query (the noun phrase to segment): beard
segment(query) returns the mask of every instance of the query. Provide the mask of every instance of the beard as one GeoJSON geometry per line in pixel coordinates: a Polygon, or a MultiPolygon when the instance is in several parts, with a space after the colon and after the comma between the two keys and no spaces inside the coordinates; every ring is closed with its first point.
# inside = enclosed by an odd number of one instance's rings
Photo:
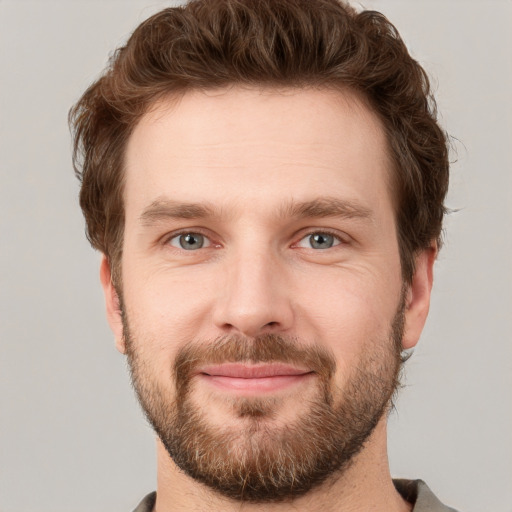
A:
{"type": "Polygon", "coordinates": [[[337,366],[332,354],[321,347],[304,344],[299,340],[273,334],[268,334],[253,338],[226,336],[211,342],[192,342],[178,350],[167,384],[157,381],[150,363],[139,348],[144,346],[144,339],[135,339],[130,331],[128,319],[123,313],[124,334],[132,382],[143,411],[175,464],[187,475],[227,498],[254,503],[270,503],[289,500],[303,495],[315,487],[340,477],[350,466],[389,407],[393,395],[398,387],[401,364],[401,345],[404,323],[403,300],[392,322],[389,336],[384,339],[368,341],[355,366],[350,369],[344,386],[340,390],[333,381],[337,366]],[[194,392],[196,369],[205,364],[219,364],[228,362],[252,364],[273,362],[298,365],[311,369],[315,377],[303,395],[295,394],[293,398],[223,397],[221,405],[238,421],[215,426],[207,412],[220,397],[215,396],[198,401],[194,392]],[[279,421],[279,409],[288,400],[296,401],[293,421],[279,421]]]}

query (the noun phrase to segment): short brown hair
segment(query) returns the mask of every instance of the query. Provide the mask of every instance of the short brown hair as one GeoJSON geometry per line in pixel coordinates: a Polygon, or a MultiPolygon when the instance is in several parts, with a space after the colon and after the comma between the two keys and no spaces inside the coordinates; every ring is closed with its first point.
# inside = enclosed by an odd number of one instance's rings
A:
{"type": "Polygon", "coordinates": [[[135,125],[155,101],[166,95],[198,89],[210,89],[235,84],[254,86],[350,88],[362,93],[381,120],[386,131],[393,168],[392,179],[402,271],[405,280],[410,283],[414,270],[414,257],[418,251],[440,242],[449,169],[447,137],[436,121],[436,107],[425,71],[409,54],[396,29],[382,14],[374,11],[357,11],[341,0],[193,0],[185,6],[165,9],[143,22],[134,32],[125,45],[116,51],[103,75],[91,85],[69,113],[70,124],[74,132],[74,169],[81,182],[80,202],[87,224],[87,236],[93,246],[104,253],[111,264],[115,283],[122,251],[124,224],[123,186],[123,156],[127,141],[135,125]]]}

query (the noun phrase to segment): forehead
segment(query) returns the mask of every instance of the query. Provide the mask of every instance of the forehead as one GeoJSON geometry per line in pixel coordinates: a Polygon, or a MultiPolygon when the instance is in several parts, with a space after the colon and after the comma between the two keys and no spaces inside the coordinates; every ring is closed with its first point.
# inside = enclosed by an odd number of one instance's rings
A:
{"type": "Polygon", "coordinates": [[[224,90],[190,91],[179,97],[160,101],[136,126],[129,140],[125,157],[126,182],[125,201],[127,217],[140,211],[162,196],[189,202],[207,202],[228,208],[236,203],[255,201],[266,205],[273,201],[296,199],[302,201],[338,194],[349,200],[368,205],[390,201],[389,188],[389,162],[386,139],[380,121],[357,94],[351,91],[308,89],[276,89],[232,87],[224,90]]]}

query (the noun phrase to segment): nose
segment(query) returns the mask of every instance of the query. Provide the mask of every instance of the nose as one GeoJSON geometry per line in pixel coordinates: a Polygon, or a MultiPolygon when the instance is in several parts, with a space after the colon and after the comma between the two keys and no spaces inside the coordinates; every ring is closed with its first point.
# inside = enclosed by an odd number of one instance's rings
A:
{"type": "Polygon", "coordinates": [[[289,330],[293,323],[293,308],[290,294],[291,290],[287,284],[286,272],[276,256],[264,251],[258,251],[243,255],[237,254],[225,261],[225,271],[219,276],[221,289],[215,304],[213,317],[216,327],[221,330],[223,334],[240,334],[249,337],[255,337],[262,334],[275,333],[282,333],[289,330]]]}

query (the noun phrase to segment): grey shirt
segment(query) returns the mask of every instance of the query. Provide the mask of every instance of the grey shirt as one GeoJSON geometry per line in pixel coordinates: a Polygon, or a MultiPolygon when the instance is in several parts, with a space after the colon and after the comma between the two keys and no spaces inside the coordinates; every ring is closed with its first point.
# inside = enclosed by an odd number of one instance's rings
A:
{"type": "MultiPolygon", "coordinates": [[[[454,509],[446,506],[442,504],[422,480],[410,480],[396,479],[394,482],[395,487],[405,500],[415,505],[412,512],[458,512],[454,509]]],[[[145,497],[133,512],[152,512],[156,499],[156,491],[145,497]]]]}

